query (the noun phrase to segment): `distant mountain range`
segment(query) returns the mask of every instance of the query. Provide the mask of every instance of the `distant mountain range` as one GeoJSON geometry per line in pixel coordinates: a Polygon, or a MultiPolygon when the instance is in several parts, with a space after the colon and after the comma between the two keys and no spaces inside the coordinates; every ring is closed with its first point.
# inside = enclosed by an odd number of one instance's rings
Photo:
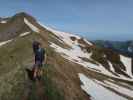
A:
{"type": "Polygon", "coordinates": [[[112,49],[123,54],[127,55],[131,57],[133,57],[133,40],[125,41],[110,41],[100,40],[97,40],[93,41],[93,43],[100,47],[102,47],[112,49]]]}

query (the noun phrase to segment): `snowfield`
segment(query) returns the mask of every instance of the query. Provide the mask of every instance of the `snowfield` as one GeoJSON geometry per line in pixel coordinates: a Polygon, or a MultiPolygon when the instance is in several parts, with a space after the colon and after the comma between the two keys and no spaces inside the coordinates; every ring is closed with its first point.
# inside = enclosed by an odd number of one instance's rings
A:
{"type": "Polygon", "coordinates": [[[81,87],[87,94],[91,96],[92,100],[129,100],[125,98],[109,90],[103,86],[101,85],[96,81],[87,77],[83,74],[79,73],[79,77],[81,81],[83,84],[82,83],[81,87]]]}
{"type": "Polygon", "coordinates": [[[37,27],[30,22],[25,18],[24,19],[25,25],[26,23],[29,27],[30,28],[35,32],[39,33],[40,31],[37,27]]]}

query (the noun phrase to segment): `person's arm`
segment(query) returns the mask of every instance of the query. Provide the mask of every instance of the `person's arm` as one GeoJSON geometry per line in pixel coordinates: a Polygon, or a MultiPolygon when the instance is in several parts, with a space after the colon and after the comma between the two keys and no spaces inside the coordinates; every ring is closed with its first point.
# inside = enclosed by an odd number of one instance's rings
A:
{"type": "Polygon", "coordinates": [[[45,55],[44,64],[46,64],[47,56],[45,52],[45,55]]]}
{"type": "Polygon", "coordinates": [[[47,57],[46,50],[44,48],[44,65],[46,63],[47,57]]]}

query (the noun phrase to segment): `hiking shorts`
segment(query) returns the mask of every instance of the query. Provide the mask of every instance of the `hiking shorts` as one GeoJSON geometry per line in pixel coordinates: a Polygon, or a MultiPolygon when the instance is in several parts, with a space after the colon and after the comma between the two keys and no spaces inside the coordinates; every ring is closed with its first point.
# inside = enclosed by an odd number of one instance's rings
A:
{"type": "Polygon", "coordinates": [[[36,67],[37,67],[41,68],[43,65],[41,61],[36,61],[35,66],[36,67]]]}

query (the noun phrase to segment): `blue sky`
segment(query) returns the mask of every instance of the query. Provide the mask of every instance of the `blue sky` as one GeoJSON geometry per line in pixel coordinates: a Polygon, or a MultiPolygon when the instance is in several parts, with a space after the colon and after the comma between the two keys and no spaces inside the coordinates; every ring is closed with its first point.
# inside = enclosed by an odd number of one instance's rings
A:
{"type": "Polygon", "coordinates": [[[15,13],[24,11],[34,16],[40,21],[46,25],[50,26],[63,31],[79,34],[87,37],[90,39],[94,39],[115,40],[129,40],[127,39],[133,40],[133,0],[0,0],[0,16],[2,17],[14,15],[15,13]]]}

